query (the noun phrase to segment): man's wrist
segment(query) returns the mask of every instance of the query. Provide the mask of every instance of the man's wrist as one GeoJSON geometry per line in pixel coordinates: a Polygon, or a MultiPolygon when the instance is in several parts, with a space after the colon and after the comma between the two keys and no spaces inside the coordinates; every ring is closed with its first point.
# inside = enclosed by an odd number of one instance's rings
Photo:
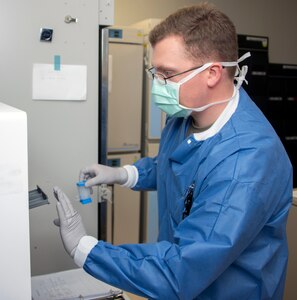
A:
{"type": "Polygon", "coordinates": [[[87,235],[81,238],[74,254],[74,261],[79,267],[83,267],[84,264],[87,257],[93,248],[98,242],[99,241],[95,238],[91,236],[87,236],[87,235]]]}
{"type": "Polygon", "coordinates": [[[123,185],[121,184],[125,184],[127,182],[128,178],[128,174],[125,168],[123,167],[119,167],[117,171],[118,171],[118,176],[117,183],[123,185]]]}

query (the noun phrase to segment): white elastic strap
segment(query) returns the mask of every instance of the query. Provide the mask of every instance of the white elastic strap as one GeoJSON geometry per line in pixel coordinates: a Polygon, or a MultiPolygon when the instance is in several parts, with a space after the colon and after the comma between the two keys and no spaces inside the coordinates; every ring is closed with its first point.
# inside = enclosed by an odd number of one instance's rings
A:
{"type": "MultiPolygon", "coordinates": [[[[221,65],[227,67],[231,67],[235,66],[237,67],[236,76],[233,78],[237,81],[236,88],[238,91],[241,86],[244,80],[247,85],[249,83],[248,82],[245,78],[246,75],[248,70],[248,66],[244,65],[240,70],[238,63],[241,62],[246,59],[246,58],[251,56],[250,52],[247,52],[238,59],[237,62],[221,62],[221,65]]],[[[210,103],[204,106],[196,108],[190,108],[179,104],[180,107],[191,111],[200,112],[212,106],[228,102],[230,101],[230,99],[226,99],[226,100],[217,101],[217,102],[210,103]]],[[[210,67],[209,66],[213,63],[209,63],[204,66],[210,67]]]]}
{"type": "Polygon", "coordinates": [[[248,82],[245,78],[246,75],[248,70],[248,66],[247,65],[243,65],[241,69],[239,69],[239,74],[234,78],[237,82],[236,87],[236,89],[239,89],[241,86],[243,82],[244,81],[247,85],[248,83],[248,82]]]}
{"type": "Polygon", "coordinates": [[[235,66],[237,67],[236,72],[234,79],[237,81],[236,88],[238,91],[244,81],[247,85],[248,83],[248,82],[245,78],[246,75],[248,70],[248,66],[246,65],[244,65],[240,68],[238,64],[243,61],[247,58],[251,56],[251,52],[247,52],[238,59],[237,62],[224,62],[220,63],[224,66],[229,67],[235,66]]]}
{"type": "MultiPolygon", "coordinates": [[[[236,89],[237,87],[238,91],[244,81],[248,86],[248,82],[245,78],[248,71],[248,67],[247,65],[243,65],[241,69],[240,69],[238,65],[238,69],[239,71],[235,79],[237,82],[236,89]]],[[[251,53],[249,52],[247,52],[238,59],[238,63],[242,62],[243,61],[247,58],[251,56],[251,53]]]]}
{"type": "Polygon", "coordinates": [[[129,188],[132,188],[137,184],[139,176],[138,171],[136,167],[132,165],[126,165],[122,167],[127,171],[128,177],[127,181],[123,184],[121,186],[129,188]]]}
{"type": "Polygon", "coordinates": [[[196,108],[189,108],[179,104],[179,106],[185,109],[192,110],[190,111],[200,112],[207,109],[208,108],[215,105],[225,103],[230,101],[230,99],[225,99],[227,100],[223,100],[215,102],[210,103],[202,107],[196,108]]]}
{"type": "Polygon", "coordinates": [[[237,62],[221,62],[222,65],[228,67],[236,66],[241,62],[243,61],[247,58],[251,56],[251,53],[249,52],[247,52],[238,59],[237,62]]]}
{"type": "Polygon", "coordinates": [[[200,141],[205,140],[213,136],[221,130],[223,126],[227,123],[237,108],[239,100],[239,92],[234,86],[234,91],[229,103],[219,117],[215,122],[208,130],[198,133],[194,133],[194,136],[196,140],[200,141]]]}
{"type": "MultiPolygon", "coordinates": [[[[194,77],[209,67],[214,63],[212,62],[210,62],[203,65],[203,66],[197,69],[187,76],[178,82],[179,85],[181,85],[194,77]]],[[[244,60],[248,57],[251,56],[250,52],[248,52],[243,55],[235,62],[221,62],[220,64],[223,66],[227,67],[238,66],[238,63],[242,62],[244,60]]]]}
{"type": "Polygon", "coordinates": [[[248,52],[243,55],[238,59],[238,63],[242,62],[242,61],[251,56],[251,54],[252,53],[248,52]]]}
{"type": "Polygon", "coordinates": [[[87,257],[95,245],[97,245],[98,241],[97,239],[91,236],[85,236],[81,238],[77,247],[74,256],[74,261],[79,267],[83,267],[84,264],[87,257]]]}
{"type": "Polygon", "coordinates": [[[214,63],[212,62],[208,63],[207,63],[201,67],[197,69],[184,78],[177,83],[180,85],[181,85],[185,82],[191,79],[206,69],[214,63]]]}

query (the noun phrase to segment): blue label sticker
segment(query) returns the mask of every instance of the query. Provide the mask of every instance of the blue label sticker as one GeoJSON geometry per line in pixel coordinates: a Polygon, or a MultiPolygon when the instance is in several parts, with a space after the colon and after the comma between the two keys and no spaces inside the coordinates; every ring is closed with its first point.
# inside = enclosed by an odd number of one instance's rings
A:
{"type": "Polygon", "coordinates": [[[61,59],[60,55],[55,55],[54,58],[54,70],[56,71],[60,71],[61,67],[60,65],[61,63],[61,59]]]}
{"type": "Polygon", "coordinates": [[[117,38],[122,39],[123,37],[123,31],[120,29],[109,29],[109,38],[117,38]]]}

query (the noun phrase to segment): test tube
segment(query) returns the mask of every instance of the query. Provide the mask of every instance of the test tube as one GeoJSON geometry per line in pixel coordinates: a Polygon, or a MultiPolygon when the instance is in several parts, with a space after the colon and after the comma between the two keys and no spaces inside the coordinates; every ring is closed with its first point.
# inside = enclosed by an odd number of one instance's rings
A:
{"type": "Polygon", "coordinates": [[[79,195],[80,201],[82,204],[87,204],[92,202],[91,195],[91,189],[89,187],[85,187],[85,184],[86,180],[81,181],[77,182],[77,186],[79,195]]]}

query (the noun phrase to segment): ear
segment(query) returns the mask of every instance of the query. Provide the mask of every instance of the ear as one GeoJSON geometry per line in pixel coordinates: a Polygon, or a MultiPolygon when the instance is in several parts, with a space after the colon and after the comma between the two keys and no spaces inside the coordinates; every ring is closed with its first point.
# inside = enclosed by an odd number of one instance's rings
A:
{"type": "Polygon", "coordinates": [[[221,64],[215,63],[209,67],[209,69],[207,81],[208,86],[211,88],[218,84],[222,77],[223,67],[221,64]]]}

